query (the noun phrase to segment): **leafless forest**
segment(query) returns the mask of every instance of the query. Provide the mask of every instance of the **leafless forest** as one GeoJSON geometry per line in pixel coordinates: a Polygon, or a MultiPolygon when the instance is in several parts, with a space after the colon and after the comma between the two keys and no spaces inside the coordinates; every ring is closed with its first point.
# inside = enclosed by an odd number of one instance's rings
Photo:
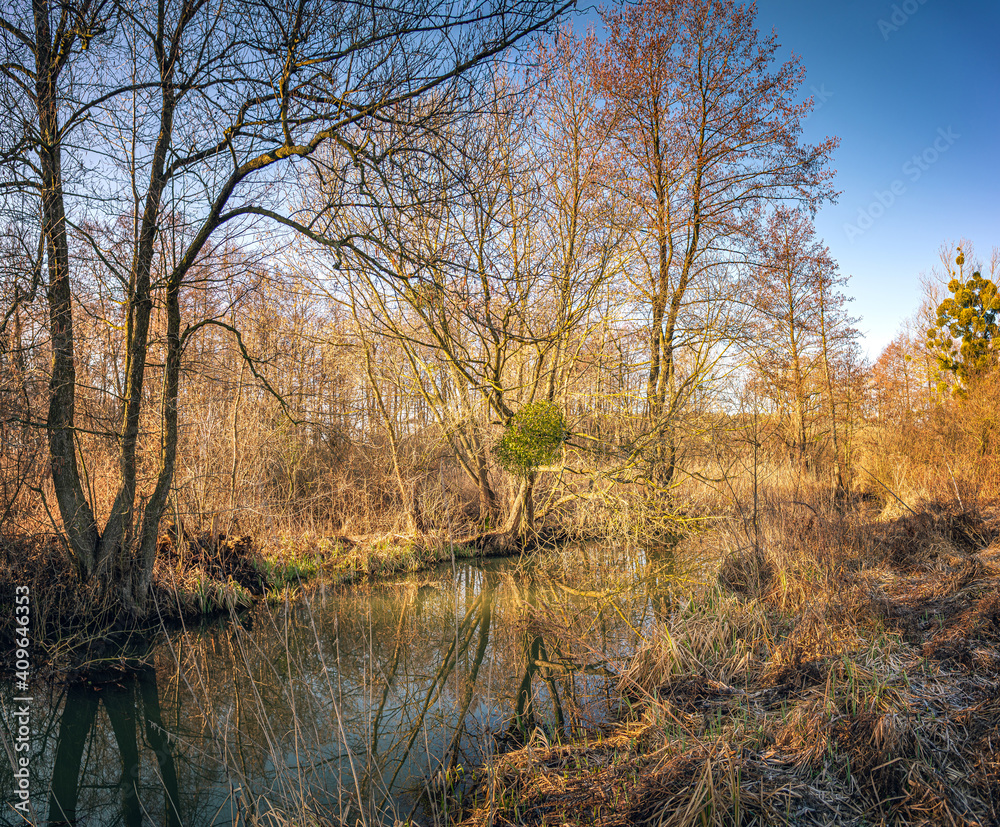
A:
{"type": "MultiPolygon", "coordinates": [[[[410,824],[415,811],[472,825],[1000,824],[1000,790],[1000,508],[997,251],[947,239],[921,281],[923,305],[877,359],[865,355],[845,274],[814,227],[818,212],[837,199],[836,135],[810,142],[803,127],[814,109],[801,63],[737,0],[651,0],[601,7],[601,35],[574,29],[564,0],[335,2],[331,0],[13,0],[0,11],[0,604],[31,607],[0,618],[0,643],[47,673],[35,714],[50,734],[32,747],[33,767],[51,767],[51,797],[39,779],[30,795],[59,824],[87,811],[140,824],[139,799],[160,801],[169,823],[214,823],[221,795],[242,824],[410,824]],[[599,729],[577,690],[609,701],[599,729]],[[502,569],[455,559],[520,554],[502,569]],[[426,778],[411,781],[413,746],[426,754],[426,778]],[[406,817],[396,778],[415,802],[406,817]]],[[[16,791],[20,772],[6,726],[0,791],[16,791]]]]}
{"type": "Polygon", "coordinates": [[[0,340],[0,532],[11,541],[55,544],[80,583],[96,583],[126,615],[144,613],[162,537],[249,536],[262,545],[281,537],[407,537],[428,545],[462,537],[498,549],[520,547],[541,533],[667,537],[728,514],[756,533],[764,500],[874,501],[892,517],[940,497],[971,503],[996,492],[995,273],[999,261],[978,259],[970,243],[943,251],[922,312],[873,365],[861,357],[844,276],[813,228],[814,213],[837,195],[832,165],[836,136],[812,146],[801,135],[813,102],[802,90],[803,66],[776,59],[777,42],[756,29],[753,11],[729,0],[656,1],[604,10],[605,38],[571,31],[557,3],[368,6],[303,0],[294,3],[54,1],[11,5],[2,16],[2,336],[0,340]]]}

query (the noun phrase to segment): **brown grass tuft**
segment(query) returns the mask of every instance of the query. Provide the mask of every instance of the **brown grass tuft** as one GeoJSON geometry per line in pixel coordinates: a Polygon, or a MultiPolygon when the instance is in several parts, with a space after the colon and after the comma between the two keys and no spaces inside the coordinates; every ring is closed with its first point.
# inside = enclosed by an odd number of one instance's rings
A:
{"type": "Polygon", "coordinates": [[[801,520],[802,509],[775,508],[761,524],[757,547],[732,527],[718,532],[721,563],[716,581],[672,595],[672,611],[621,677],[633,715],[595,740],[548,749],[527,748],[500,758],[486,771],[485,791],[465,824],[661,825],[888,824],[1000,825],[1000,580],[1000,549],[992,546],[1000,524],[996,515],[952,504],[928,504],[918,512],[883,522],[862,509],[850,511],[814,500],[801,520]]]}

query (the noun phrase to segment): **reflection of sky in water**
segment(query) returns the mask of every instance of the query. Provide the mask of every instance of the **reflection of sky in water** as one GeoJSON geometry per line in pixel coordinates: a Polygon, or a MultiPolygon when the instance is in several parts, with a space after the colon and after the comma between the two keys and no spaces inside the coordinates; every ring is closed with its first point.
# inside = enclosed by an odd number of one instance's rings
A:
{"type": "MultiPolygon", "coordinates": [[[[319,813],[356,820],[363,812],[365,823],[391,823],[415,810],[423,824],[434,819],[421,795],[449,757],[449,747],[460,725],[463,731],[453,763],[471,766],[496,749],[495,739],[513,726],[530,653],[550,665],[534,670],[520,708],[524,727],[540,726],[551,737],[559,714],[566,729],[592,726],[610,713],[611,681],[599,674],[568,673],[550,664],[609,665],[635,648],[638,631],[655,624],[656,593],[674,569],[671,556],[652,563],[640,552],[592,547],[565,549],[527,577],[513,574],[516,560],[449,567],[380,585],[316,591],[293,605],[257,606],[240,627],[223,623],[197,632],[175,633],[155,650],[151,668],[102,687],[85,685],[37,687],[32,710],[32,804],[39,824],[57,812],[49,798],[50,783],[64,808],[82,825],[170,824],[167,800],[174,800],[183,825],[228,825],[273,806],[294,815],[294,802],[305,800],[319,813]]],[[[9,802],[14,783],[8,761],[0,761],[0,797],[9,802]]],[[[23,824],[13,811],[5,810],[0,823],[23,824]]],[[[5,710],[10,708],[11,686],[0,685],[5,710]]]]}

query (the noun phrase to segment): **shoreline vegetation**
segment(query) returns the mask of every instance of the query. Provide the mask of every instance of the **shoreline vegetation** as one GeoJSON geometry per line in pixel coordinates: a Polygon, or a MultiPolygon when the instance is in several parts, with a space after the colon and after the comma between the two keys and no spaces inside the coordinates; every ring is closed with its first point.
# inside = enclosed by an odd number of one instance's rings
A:
{"type": "MultiPolygon", "coordinates": [[[[838,498],[820,485],[760,499],[754,534],[735,514],[679,541],[698,543],[698,555],[718,561],[702,579],[679,579],[669,586],[661,621],[619,675],[620,716],[598,730],[564,739],[537,730],[476,770],[473,790],[462,795],[462,827],[550,824],[599,825],[930,824],[981,825],[998,823],[1000,789],[1000,595],[1000,506],[957,499],[897,503],[872,497],[838,498]]],[[[421,547],[401,535],[373,540],[287,538],[260,549],[247,537],[189,536],[182,556],[167,533],[161,539],[154,591],[160,622],[233,613],[259,599],[285,598],[311,583],[344,584],[418,570],[484,553],[472,544],[441,541],[421,547]]],[[[54,537],[45,546],[4,542],[5,572],[13,556],[33,550],[37,584],[49,579],[51,612],[82,606],[78,584],[57,583],[59,548],[54,537]]],[[[72,661],[70,639],[46,642],[56,670],[72,661]]],[[[96,651],[82,644],[83,624],[76,653],[96,651]]]]}
{"type": "MultiPolygon", "coordinates": [[[[147,615],[124,622],[104,600],[113,600],[113,596],[97,594],[78,580],[57,534],[0,537],[0,603],[19,586],[28,586],[32,599],[31,643],[35,649],[36,663],[58,677],[94,668],[117,649],[131,651],[129,642],[144,641],[166,625],[233,617],[260,601],[292,599],[303,589],[318,585],[337,586],[422,571],[453,561],[515,555],[568,540],[566,532],[542,530],[528,543],[498,545],[491,533],[449,539],[438,536],[379,535],[371,537],[280,535],[261,540],[249,534],[185,534],[180,544],[176,532],[169,529],[160,536],[147,615]]],[[[7,645],[14,637],[14,616],[0,620],[0,643],[7,645]]]]}
{"type": "Polygon", "coordinates": [[[659,825],[663,827],[722,825],[926,824],[981,825],[1000,823],[1000,512],[943,502],[925,503],[890,521],[816,500],[775,506],[761,523],[765,539],[756,548],[721,528],[712,539],[720,545],[718,574],[700,585],[678,584],[669,597],[669,616],[639,650],[620,679],[621,719],[583,738],[557,744],[538,734],[523,747],[494,758],[483,770],[462,827],[530,825],[659,825]]]}

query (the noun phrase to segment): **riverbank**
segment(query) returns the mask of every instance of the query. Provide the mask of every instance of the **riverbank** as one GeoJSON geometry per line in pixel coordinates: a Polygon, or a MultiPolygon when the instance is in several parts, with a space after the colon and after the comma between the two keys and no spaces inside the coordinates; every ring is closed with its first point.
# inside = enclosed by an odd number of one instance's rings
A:
{"type": "MultiPolygon", "coordinates": [[[[413,538],[396,535],[369,537],[318,537],[306,534],[255,538],[248,535],[200,534],[185,536],[182,543],[169,530],[160,538],[146,618],[122,620],[115,609],[114,594],[102,594],[97,583],[81,584],[57,535],[24,535],[0,538],[0,605],[14,605],[15,590],[27,588],[31,607],[30,637],[36,666],[52,672],[77,672],[92,662],[124,658],[164,624],[194,624],[246,611],[259,600],[283,601],[316,584],[341,585],[427,570],[446,562],[496,555],[492,547],[477,548],[473,543],[432,537],[413,538]]],[[[14,615],[0,619],[0,645],[14,641],[14,615]]]]}
{"type": "MultiPolygon", "coordinates": [[[[104,824],[123,818],[119,774],[142,768],[139,795],[147,812],[160,813],[169,797],[184,824],[237,823],[391,824],[408,818],[426,827],[455,823],[453,799],[443,803],[440,779],[458,777],[481,763],[485,744],[509,723],[521,688],[556,691],[566,723],[578,729],[588,724],[607,694],[600,652],[625,658],[635,643],[630,629],[650,613],[645,588],[647,566],[636,546],[600,544],[569,545],[525,559],[447,561],[420,574],[360,577],[351,586],[335,586],[318,574],[281,600],[257,600],[251,610],[211,623],[165,624],[142,655],[123,665],[107,647],[104,668],[77,675],[40,674],[36,683],[35,731],[49,733],[36,764],[39,791],[56,784],[90,818],[104,824]],[[168,731],[177,782],[157,780],[164,756],[143,745],[143,719],[168,731]],[[79,767],[54,762],[86,733],[101,753],[82,753],[79,767]],[[554,681],[527,660],[529,653],[566,668],[554,681]],[[621,597],[600,607],[591,597],[592,590],[621,597]],[[132,742],[133,727],[119,725],[126,716],[138,726],[138,744],[132,742]],[[230,812],[220,817],[217,810],[225,802],[230,812]]],[[[524,706],[523,717],[548,725],[553,707],[540,696],[524,706]]],[[[42,822],[48,803],[43,794],[36,803],[42,822]]],[[[186,566],[197,564],[190,549],[185,550],[186,566]]],[[[610,711],[602,704],[598,717],[606,721],[610,711]]],[[[289,550],[302,547],[289,537],[289,550]]]]}
{"type": "Polygon", "coordinates": [[[931,503],[892,521],[814,504],[793,503],[773,512],[759,527],[756,546],[734,532],[719,531],[721,566],[710,583],[672,589],[669,613],[619,680],[622,708],[619,721],[576,742],[553,745],[539,735],[523,748],[498,757],[482,771],[474,805],[462,825],[613,825],[934,824],[971,825],[1000,824],[1000,549],[998,513],[931,503]]]}

